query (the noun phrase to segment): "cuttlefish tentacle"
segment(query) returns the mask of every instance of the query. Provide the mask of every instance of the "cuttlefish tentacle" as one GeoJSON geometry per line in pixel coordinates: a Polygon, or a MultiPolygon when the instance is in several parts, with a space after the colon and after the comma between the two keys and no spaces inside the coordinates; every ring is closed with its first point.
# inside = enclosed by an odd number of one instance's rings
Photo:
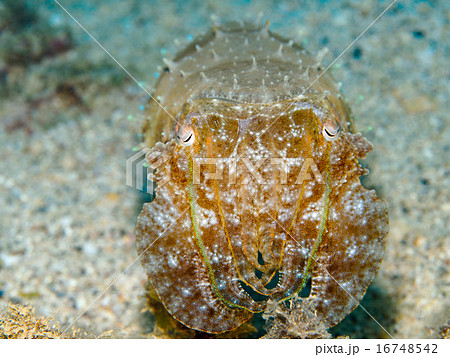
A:
{"type": "Polygon", "coordinates": [[[176,147],[176,141],[173,139],[166,143],[158,142],[147,152],[145,156],[148,166],[152,171],[149,175],[149,180],[158,183],[160,187],[170,179],[170,172],[171,170],[169,162],[173,155],[175,151],[176,147]]]}

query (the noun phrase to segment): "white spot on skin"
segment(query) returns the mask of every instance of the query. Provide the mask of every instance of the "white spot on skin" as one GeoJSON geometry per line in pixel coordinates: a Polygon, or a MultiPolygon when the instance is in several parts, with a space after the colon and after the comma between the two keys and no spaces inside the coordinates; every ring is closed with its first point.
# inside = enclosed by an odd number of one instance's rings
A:
{"type": "Polygon", "coordinates": [[[178,266],[178,260],[176,255],[169,255],[168,258],[168,262],[169,266],[173,268],[177,266],[178,266]]]}

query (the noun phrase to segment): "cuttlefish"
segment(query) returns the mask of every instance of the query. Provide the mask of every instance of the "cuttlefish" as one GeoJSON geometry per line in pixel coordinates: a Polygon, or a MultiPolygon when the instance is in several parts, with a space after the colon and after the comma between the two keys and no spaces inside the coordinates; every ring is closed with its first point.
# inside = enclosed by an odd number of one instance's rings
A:
{"type": "Polygon", "coordinates": [[[316,56],[311,56],[300,46],[273,33],[265,26],[231,23],[215,28],[194,40],[171,61],[167,61],[153,96],[157,100],[149,102],[143,131],[148,152],[146,156],[156,187],[154,201],[144,204],[137,223],[137,250],[151,284],[167,310],[175,319],[190,328],[211,333],[221,333],[234,329],[265,309],[270,301],[281,302],[291,299],[308,299],[316,316],[327,327],[337,324],[358,305],[381,264],[388,228],[388,214],[386,204],[361,185],[360,176],[369,172],[358,163],[373,147],[361,134],[351,132],[350,113],[334,81],[316,56]]]}

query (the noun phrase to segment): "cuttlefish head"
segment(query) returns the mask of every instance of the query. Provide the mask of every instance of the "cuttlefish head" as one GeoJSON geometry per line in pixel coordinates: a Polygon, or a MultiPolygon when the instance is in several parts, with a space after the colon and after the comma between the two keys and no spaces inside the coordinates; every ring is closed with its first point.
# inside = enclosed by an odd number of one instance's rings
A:
{"type": "Polygon", "coordinates": [[[334,107],[328,103],[286,101],[270,104],[233,102],[217,99],[201,99],[184,106],[174,130],[173,139],[156,145],[147,155],[150,166],[156,170],[156,196],[154,201],[144,206],[137,225],[137,243],[142,262],[157,293],[169,312],[185,325],[200,330],[215,333],[227,331],[238,326],[257,312],[264,310],[269,299],[280,301],[292,298],[310,285],[309,299],[314,299],[318,315],[330,326],[336,323],[358,304],[381,262],[388,222],[385,204],[360,185],[359,176],[367,172],[356,162],[371,150],[371,145],[359,134],[350,134],[334,107]],[[340,284],[346,285],[352,296],[341,291],[340,284]]]}

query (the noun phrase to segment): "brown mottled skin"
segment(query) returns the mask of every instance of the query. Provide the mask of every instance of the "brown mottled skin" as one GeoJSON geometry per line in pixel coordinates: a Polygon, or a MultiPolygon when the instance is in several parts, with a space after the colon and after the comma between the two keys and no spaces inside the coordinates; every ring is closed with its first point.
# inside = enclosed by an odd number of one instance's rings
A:
{"type": "Polygon", "coordinates": [[[151,150],[146,156],[154,169],[157,186],[155,200],[144,205],[137,224],[137,247],[142,263],[157,294],[170,314],[188,327],[212,333],[221,333],[235,328],[265,308],[268,300],[282,301],[296,297],[311,278],[311,292],[307,298],[326,327],[336,324],[358,305],[381,263],[388,227],[387,205],[360,184],[359,177],[367,172],[357,163],[373,147],[363,136],[349,133],[349,113],[331,77],[322,71],[319,61],[309,55],[300,47],[271,33],[267,27],[230,24],[215,29],[192,43],[171,62],[162,74],[155,95],[171,117],[155,103],[149,102],[148,119],[144,125],[145,143],[151,150]]]}

